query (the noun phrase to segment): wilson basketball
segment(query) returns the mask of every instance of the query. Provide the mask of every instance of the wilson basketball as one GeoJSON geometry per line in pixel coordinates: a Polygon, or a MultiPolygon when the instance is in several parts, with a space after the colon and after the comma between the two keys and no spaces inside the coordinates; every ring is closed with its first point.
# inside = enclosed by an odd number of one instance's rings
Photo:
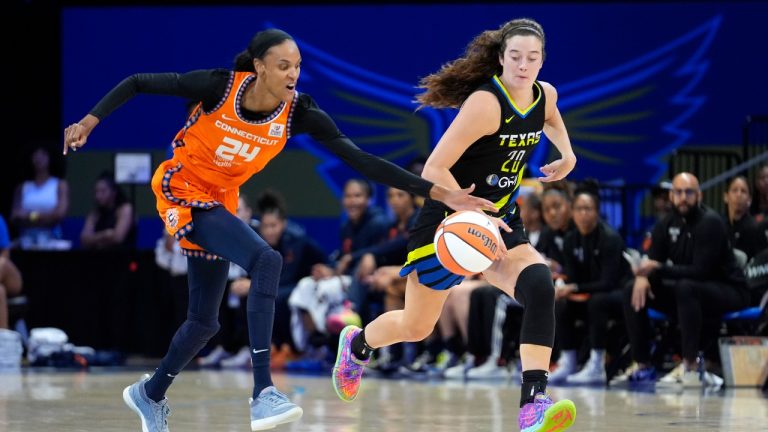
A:
{"type": "Polygon", "coordinates": [[[500,233],[496,225],[484,214],[474,211],[459,211],[446,217],[438,227],[435,234],[434,242],[438,259],[445,268],[454,274],[467,276],[479,273],[490,267],[498,253],[502,241],[500,233]]]}

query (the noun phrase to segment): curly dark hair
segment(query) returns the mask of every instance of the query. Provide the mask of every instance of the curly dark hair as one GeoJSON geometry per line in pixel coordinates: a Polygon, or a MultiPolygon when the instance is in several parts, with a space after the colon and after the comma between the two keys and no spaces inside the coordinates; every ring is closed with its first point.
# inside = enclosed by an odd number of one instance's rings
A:
{"type": "Polygon", "coordinates": [[[545,56],[545,36],[542,26],[531,18],[520,18],[505,23],[499,29],[485,31],[473,39],[467,47],[463,56],[442,66],[440,70],[421,79],[419,87],[427,90],[416,98],[420,104],[419,108],[428,106],[436,108],[458,108],[477,87],[485,82],[494,75],[500,74],[502,70],[500,60],[506,48],[507,41],[512,37],[517,35],[526,36],[534,36],[540,39],[542,44],[542,60],[545,56]]]}

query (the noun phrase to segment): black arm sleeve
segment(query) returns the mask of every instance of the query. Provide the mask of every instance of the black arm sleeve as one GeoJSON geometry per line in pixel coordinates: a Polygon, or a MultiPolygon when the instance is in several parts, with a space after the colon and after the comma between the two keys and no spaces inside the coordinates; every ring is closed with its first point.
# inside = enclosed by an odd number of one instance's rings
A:
{"type": "Polygon", "coordinates": [[[100,119],[107,117],[116,109],[139,93],[143,93],[176,96],[195,101],[202,101],[206,110],[213,108],[224,97],[229,77],[229,71],[222,69],[214,69],[210,70],[198,70],[182,74],[174,73],[143,73],[131,75],[122,81],[101,99],[89,113],[100,119]]]}
{"type": "Polygon", "coordinates": [[[622,253],[624,248],[622,239],[617,235],[608,235],[607,232],[599,246],[600,263],[598,266],[600,273],[599,277],[595,280],[578,284],[578,292],[583,293],[587,293],[608,291],[621,288],[620,282],[623,276],[622,270],[625,268],[622,262],[624,258],[622,253]]]}
{"type": "Polygon", "coordinates": [[[721,253],[724,243],[729,243],[728,235],[723,223],[717,216],[705,216],[695,226],[693,234],[696,241],[692,265],[664,265],[663,261],[661,266],[656,270],[660,276],[674,279],[685,278],[703,280],[711,278],[722,266],[723,257],[721,253]]]}
{"type": "Polygon", "coordinates": [[[307,133],[346,163],[365,176],[374,181],[425,197],[429,197],[429,192],[434,184],[403,169],[392,163],[362,150],[340,131],[332,119],[306,94],[301,94],[294,115],[292,135],[307,133]]]}

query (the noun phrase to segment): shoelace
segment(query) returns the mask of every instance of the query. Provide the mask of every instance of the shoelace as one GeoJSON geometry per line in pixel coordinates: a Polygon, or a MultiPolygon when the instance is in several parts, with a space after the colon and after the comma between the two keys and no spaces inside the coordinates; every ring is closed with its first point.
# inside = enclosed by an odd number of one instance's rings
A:
{"type": "Polygon", "coordinates": [[[288,401],[287,396],[280,392],[275,390],[264,396],[263,400],[269,403],[273,406],[277,406],[284,403],[288,401]]]}
{"type": "Polygon", "coordinates": [[[167,427],[168,423],[168,416],[170,416],[170,408],[166,405],[159,406],[155,406],[156,416],[154,417],[162,423],[161,427],[164,431],[167,427]]]}
{"type": "Polygon", "coordinates": [[[536,413],[537,418],[537,422],[542,419],[546,410],[551,404],[551,400],[548,398],[535,398],[534,401],[534,409],[536,413]]]}

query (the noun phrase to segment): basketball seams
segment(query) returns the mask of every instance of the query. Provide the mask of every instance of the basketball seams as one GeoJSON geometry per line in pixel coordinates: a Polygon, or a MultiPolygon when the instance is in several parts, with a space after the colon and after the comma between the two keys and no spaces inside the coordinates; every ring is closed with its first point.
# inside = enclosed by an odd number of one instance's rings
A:
{"type": "Polygon", "coordinates": [[[450,271],[457,274],[468,275],[472,274],[470,272],[458,263],[451,253],[444,236],[440,235],[438,239],[436,246],[436,255],[441,264],[450,271]],[[453,267],[464,270],[467,273],[462,273],[456,272],[452,269],[453,267]],[[443,262],[444,259],[447,262],[443,262]]]}

